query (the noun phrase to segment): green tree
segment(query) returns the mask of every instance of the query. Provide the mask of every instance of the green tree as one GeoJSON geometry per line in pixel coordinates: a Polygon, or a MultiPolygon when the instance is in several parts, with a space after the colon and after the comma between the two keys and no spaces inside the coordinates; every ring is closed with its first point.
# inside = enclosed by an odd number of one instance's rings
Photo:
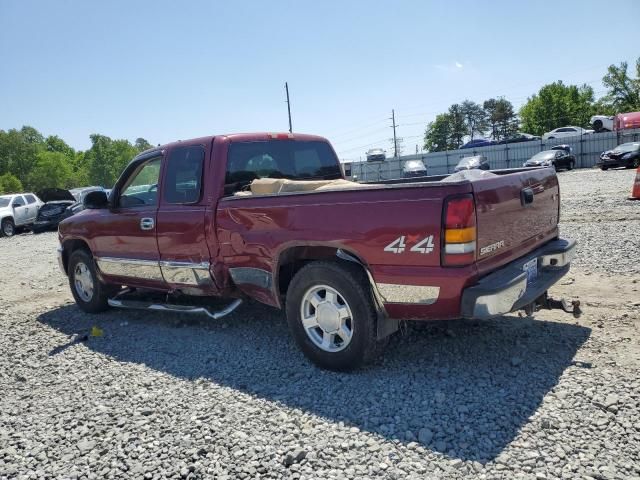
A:
{"type": "Polygon", "coordinates": [[[73,171],[70,159],[64,154],[60,152],[42,151],[38,153],[37,162],[29,176],[29,185],[31,189],[37,191],[46,188],[72,188],[74,185],[73,171]]]}
{"type": "Polygon", "coordinates": [[[594,112],[594,96],[593,89],[586,84],[580,87],[573,85],[564,85],[561,80],[544,86],[525,103],[520,111],[520,115],[523,130],[529,133],[539,135],[559,127],[570,125],[585,127],[589,126],[589,121],[594,112]]]}
{"type": "Polygon", "coordinates": [[[15,129],[11,129],[5,132],[0,130],[0,175],[9,172],[18,178],[23,185],[27,186],[27,179],[29,174],[37,162],[37,155],[39,151],[43,149],[44,140],[41,134],[32,127],[24,126],[19,130],[15,129]]]}
{"type": "Polygon", "coordinates": [[[460,106],[460,110],[464,118],[464,122],[466,126],[467,133],[471,138],[473,140],[475,136],[483,136],[487,128],[487,116],[485,111],[481,105],[469,100],[464,100],[460,106]]]}
{"type": "Polygon", "coordinates": [[[137,152],[142,152],[151,148],[153,148],[153,144],[152,146],[146,139],[140,137],[138,138],[137,138],[134,144],[135,148],[139,151],[137,152]]]}
{"type": "Polygon", "coordinates": [[[491,137],[495,140],[500,140],[516,133],[518,129],[518,119],[511,102],[503,98],[494,99],[492,98],[483,102],[483,107],[486,113],[489,127],[491,131],[491,137]]]}
{"type": "Polygon", "coordinates": [[[10,173],[6,173],[0,176],[0,194],[13,193],[18,193],[23,191],[23,186],[19,179],[10,173]]]}
{"type": "Polygon", "coordinates": [[[619,66],[609,65],[607,73],[603,78],[603,83],[608,89],[607,95],[598,102],[598,113],[603,114],[613,114],[640,110],[640,56],[636,62],[635,71],[636,77],[632,78],[628,73],[628,66],[627,62],[621,62],[619,66]]]}
{"type": "Polygon", "coordinates": [[[450,107],[448,112],[449,118],[449,126],[448,149],[457,149],[464,144],[464,137],[468,135],[468,130],[465,121],[465,116],[461,104],[455,104],[450,107]]]}
{"type": "Polygon", "coordinates": [[[91,148],[85,152],[83,160],[88,167],[88,178],[90,183],[111,188],[124,168],[135,155],[140,152],[127,140],[115,140],[103,135],[94,134],[90,136],[92,143],[91,148]]]}
{"type": "Polygon", "coordinates": [[[428,124],[425,132],[423,149],[429,152],[435,152],[448,150],[449,144],[449,134],[451,126],[451,120],[449,114],[446,113],[437,115],[435,120],[428,124]]]}
{"type": "Polygon", "coordinates": [[[70,159],[74,157],[75,153],[74,149],[69,146],[66,142],[56,135],[48,136],[44,141],[44,145],[46,150],[50,152],[58,152],[62,153],[70,159]]]}

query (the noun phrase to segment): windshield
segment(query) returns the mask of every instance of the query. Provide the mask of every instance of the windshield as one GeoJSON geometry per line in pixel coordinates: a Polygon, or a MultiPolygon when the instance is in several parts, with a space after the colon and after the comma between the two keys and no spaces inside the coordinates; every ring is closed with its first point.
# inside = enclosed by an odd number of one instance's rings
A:
{"type": "Polygon", "coordinates": [[[555,151],[543,151],[531,157],[530,161],[541,161],[552,160],[555,156],[555,151]]]}
{"type": "Polygon", "coordinates": [[[627,144],[622,144],[616,147],[614,151],[621,152],[632,152],[637,150],[640,149],[640,143],[625,143],[627,144]]]}
{"type": "Polygon", "coordinates": [[[10,202],[12,197],[0,197],[0,207],[5,207],[9,206],[10,202]]]}

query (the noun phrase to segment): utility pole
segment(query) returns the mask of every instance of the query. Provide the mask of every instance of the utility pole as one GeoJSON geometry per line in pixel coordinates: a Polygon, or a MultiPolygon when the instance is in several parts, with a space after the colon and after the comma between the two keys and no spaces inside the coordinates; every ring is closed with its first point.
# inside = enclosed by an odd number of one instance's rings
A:
{"type": "Polygon", "coordinates": [[[392,121],[393,134],[394,144],[394,158],[398,158],[397,145],[396,128],[397,126],[395,122],[395,113],[393,108],[392,110],[392,117],[390,118],[392,121]]]}
{"type": "Polygon", "coordinates": [[[291,117],[290,102],[289,95],[288,84],[289,83],[285,82],[286,98],[286,100],[288,111],[289,128],[289,132],[292,133],[292,122],[291,117]]]}

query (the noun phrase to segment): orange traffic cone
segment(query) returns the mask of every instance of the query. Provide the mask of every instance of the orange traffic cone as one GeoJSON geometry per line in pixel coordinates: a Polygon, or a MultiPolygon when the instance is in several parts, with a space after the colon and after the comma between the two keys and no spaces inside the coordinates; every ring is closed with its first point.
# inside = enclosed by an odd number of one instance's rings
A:
{"type": "Polygon", "coordinates": [[[636,170],[636,175],[634,183],[632,190],[631,197],[629,197],[629,200],[640,200],[640,167],[636,170]]]}

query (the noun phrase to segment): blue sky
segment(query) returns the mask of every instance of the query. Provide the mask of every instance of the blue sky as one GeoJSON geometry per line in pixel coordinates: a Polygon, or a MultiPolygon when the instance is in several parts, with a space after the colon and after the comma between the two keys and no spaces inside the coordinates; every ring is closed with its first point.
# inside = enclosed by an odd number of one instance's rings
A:
{"type": "Polygon", "coordinates": [[[453,103],[468,98],[477,102],[500,94],[519,106],[543,84],[560,79],[568,83],[590,83],[598,94],[603,94],[602,77],[608,65],[625,60],[633,63],[640,53],[636,36],[640,2],[617,0],[613,9],[600,1],[527,2],[497,1],[271,1],[267,2],[161,1],[58,1],[0,0],[0,130],[29,124],[47,134],[57,134],[79,149],[89,148],[91,132],[133,140],[141,136],[156,144],[210,134],[243,131],[284,131],[288,128],[283,82],[289,81],[294,131],[327,135],[342,159],[356,159],[374,146],[389,148],[391,108],[395,108],[399,135],[405,138],[405,150],[412,152],[421,144],[425,124],[453,103]]]}

